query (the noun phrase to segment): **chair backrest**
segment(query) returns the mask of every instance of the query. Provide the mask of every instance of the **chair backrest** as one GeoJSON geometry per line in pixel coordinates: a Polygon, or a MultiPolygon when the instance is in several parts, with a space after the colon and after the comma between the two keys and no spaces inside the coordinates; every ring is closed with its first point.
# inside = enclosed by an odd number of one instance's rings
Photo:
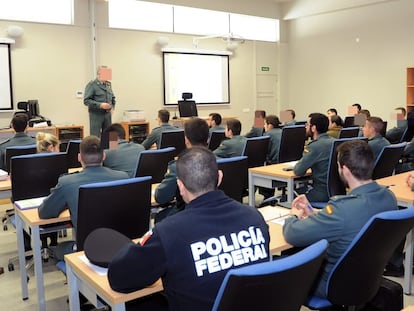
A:
{"type": "Polygon", "coordinates": [[[10,161],[13,156],[16,156],[28,154],[33,154],[37,152],[37,148],[35,144],[31,145],[13,146],[11,146],[6,148],[4,161],[5,167],[7,172],[10,172],[10,161]]]}
{"type": "Polygon", "coordinates": [[[327,283],[327,297],[333,304],[344,305],[358,305],[363,304],[371,300],[378,291],[384,269],[393,252],[405,236],[414,227],[414,209],[410,208],[406,209],[383,212],[373,216],[357,234],[345,252],[339,259],[331,271],[327,283]]]}
{"type": "Polygon", "coordinates": [[[410,142],[412,139],[414,135],[414,126],[412,125],[408,125],[406,129],[403,134],[400,142],[410,142]]]}
{"type": "Polygon", "coordinates": [[[80,146],[81,140],[70,140],[68,143],[66,151],[67,157],[67,164],[68,168],[78,168],[82,166],[80,162],[78,160],[78,155],[80,151],[80,146]]]}
{"type": "Polygon", "coordinates": [[[178,101],[178,105],[179,113],[180,117],[194,117],[198,116],[198,113],[196,104],[194,100],[180,100],[178,101]]]}
{"type": "Polygon", "coordinates": [[[290,256],[281,259],[268,262],[255,264],[241,268],[229,270],[226,275],[218,292],[212,310],[214,311],[263,310],[294,311],[300,310],[301,306],[305,301],[321,267],[328,244],[326,240],[322,240],[290,256]]]}
{"type": "Polygon", "coordinates": [[[335,139],[332,145],[331,149],[330,158],[328,164],[328,173],[327,177],[328,197],[331,197],[337,195],[342,195],[346,194],[346,188],[339,175],[338,168],[337,159],[337,155],[338,151],[337,150],[338,146],[344,142],[348,141],[357,140],[368,140],[364,137],[352,137],[350,138],[335,139]]]}
{"type": "Polygon", "coordinates": [[[208,148],[212,151],[213,151],[220,145],[222,141],[226,139],[225,132],[223,131],[213,131],[211,134],[210,139],[208,144],[208,148]]]}
{"type": "Polygon", "coordinates": [[[249,168],[261,166],[265,165],[268,148],[270,137],[268,136],[261,136],[257,137],[247,138],[243,153],[241,154],[248,157],[248,166],[249,168]]]}
{"type": "Polygon", "coordinates": [[[163,179],[168,167],[169,162],[174,159],[175,149],[174,147],[167,147],[169,148],[146,150],[141,152],[138,157],[137,162],[135,173],[135,177],[148,176],[152,176],[152,183],[160,183],[163,179]]]}
{"type": "Polygon", "coordinates": [[[50,194],[50,189],[56,186],[59,176],[66,173],[68,169],[67,164],[66,153],[40,153],[36,154],[32,154],[12,157],[11,162],[11,173],[12,197],[13,201],[26,199],[30,198],[46,196],[50,194]]]}
{"type": "Polygon", "coordinates": [[[339,138],[345,138],[358,137],[359,133],[359,127],[351,126],[349,127],[343,127],[340,131],[338,137],[339,138]]]}
{"type": "Polygon", "coordinates": [[[353,116],[346,116],[344,120],[344,127],[351,127],[355,125],[354,123],[355,117],[353,116]]]}
{"type": "Polygon", "coordinates": [[[221,184],[219,185],[219,189],[223,190],[226,195],[242,203],[243,192],[246,187],[248,183],[248,160],[247,156],[238,156],[240,157],[223,158],[217,159],[218,169],[223,172],[223,176],[221,184]]]}
{"type": "Polygon", "coordinates": [[[396,166],[404,151],[404,149],[407,143],[403,141],[402,143],[389,145],[388,146],[384,146],[382,150],[378,156],[375,163],[374,170],[372,175],[372,179],[377,179],[393,175],[396,166]]]}
{"type": "Polygon", "coordinates": [[[83,185],[79,187],[78,216],[76,231],[76,236],[77,250],[83,250],[84,241],[90,232],[98,228],[109,228],[118,231],[132,239],[142,236],[149,228],[150,220],[151,198],[151,177],[145,175],[145,177],[125,179],[121,180],[83,185]]]}
{"type": "Polygon", "coordinates": [[[288,162],[298,160],[302,157],[303,153],[306,136],[306,131],[305,126],[301,125],[295,125],[291,126],[287,126],[283,127],[280,141],[279,150],[279,163],[288,162]]]}
{"type": "Polygon", "coordinates": [[[158,149],[160,149],[170,147],[175,147],[175,151],[174,156],[176,156],[182,152],[186,147],[185,145],[184,130],[177,130],[173,131],[165,131],[161,133],[160,141],[158,145],[158,149]]]}
{"type": "Polygon", "coordinates": [[[380,133],[384,138],[386,134],[387,126],[388,122],[387,121],[383,121],[383,126],[380,133]]]}

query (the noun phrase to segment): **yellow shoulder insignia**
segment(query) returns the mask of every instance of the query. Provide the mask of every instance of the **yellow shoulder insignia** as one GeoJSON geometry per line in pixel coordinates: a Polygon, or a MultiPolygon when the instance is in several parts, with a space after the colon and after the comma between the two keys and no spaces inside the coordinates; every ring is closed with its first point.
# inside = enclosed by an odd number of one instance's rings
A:
{"type": "Polygon", "coordinates": [[[304,153],[309,153],[310,152],[308,148],[304,148],[304,153]]]}
{"type": "Polygon", "coordinates": [[[331,205],[328,204],[325,209],[326,209],[327,214],[330,215],[333,213],[333,209],[332,209],[331,205]]]}

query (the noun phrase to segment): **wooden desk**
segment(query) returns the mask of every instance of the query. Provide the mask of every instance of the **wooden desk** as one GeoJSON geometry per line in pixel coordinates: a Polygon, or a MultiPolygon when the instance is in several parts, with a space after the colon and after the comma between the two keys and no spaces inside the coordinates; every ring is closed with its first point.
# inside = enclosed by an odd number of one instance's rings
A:
{"type": "MultiPolygon", "coordinates": [[[[287,167],[292,165],[288,163],[280,163],[276,164],[252,168],[249,169],[248,177],[249,187],[249,205],[254,207],[255,203],[255,192],[254,190],[255,186],[259,186],[267,188],[275,188],[274,181],[283,182],[287,184],[287,201],[290,202],[294,199],[294,180],[303,177],[295,175],[293,171],[288,171],[282,170],[287,167]]],[[[311,175],[311,171],[308,169],[306,176],[311,175]]]]}
{"type": "Polygon", "coordinates": [[[69,288],[69,305],[71,311],[80,310],[79,297],[79,291],[93,304],[98,307],[102,306],[98,298],[103,299],[106,303],[110,305],[112,310],[121,311],[125,311],[125,302],[129,301],[158,292],[163,290],[162,282],[159,280],[151,286],[128,294],[120,293],[112,290],[110,286],[106,275],[100,275],[82,260],[78,257],[84,255],[84,251],[65,255],[66,270],[69,288]]]}
{"type": "MultiPolygon", "coordinates": [[[[173,125],[177,127],[182,128],[184,127],[184,123],[188,120],[190,120],[193,118],[189,117],[183,117],[185,118],[170,119],[169,123],[170,122],[173,125]]],[[[227,117],[222,117],[222,122],[221,126],[225,127],[227,120],[232,119],[237,119],[237,117],[225,116],[227,117]]],[[[208,120],[209,117],[207,116],[199,116],[197,117],[205,120],[208,120]]]]}
{"type": "MultiPolygon", "coordinates": [[[[409,208],[414,208],[414,192],[410,189],[406,183],[407,176],[410,174],[414,174],[414,171],[412,171],[383,178],[376,180],[379,185],[389,186],[389,189],[393,192],[396,197],[399,206],[403,206],[409,208]]],[[[413,256],[413,252],[414,240],[413,231],[411,230],[407,235],[406,239],[405,252],[404,269],[405,267],[404,282],[404,293],[410,295],[411,293],[412,278],[413,256]]]]}
{"type": "Polygon", "coordinates": [[[22,299],[25,300],[29,298],[27,279],[27,272],[25,268],[25,253],[23,237],[23,230],[27,231],[32,237],[32,243],[34,259],[34,265],[38,298],[39,310],[43,311],[46,310],[43,277],[41,252],[40,237],[40,225],[55,224],[70,221],[70,215],[68,210],[64,211],[59,217],[48,219],[39,219],[37,208],[25,210],[21,210],[15,207],[16,227],[18,246],[18,250],[20,271],[22,291],[22,299]]]}
{"type": "MultiPolygon", "coordinates": [[[[38,132],[46,132],[51,134],[56,135],[56,127],[54,126],[48,126],[46,127],[27,127],[27,134],[30,136],[35,137],[38,132]]],[[[14,136],[16,132],[12,129],[3,129],[1,130],[0,131],[0,142],[10,138],[14,136]]]]}
{"type": "MultiPolygon", "coordinates": [[[[160,279],[152,286],[127,294],[116,292],[111,289],[106,275],[100,275],[78,257],[85,253],[81,252],[73,253],[65,256],[66,270],[69,288],[69,303],[71,311],[80,310],[79,297],[79,292],[86,296],[95,306],[100,307],[101,305],[98,296],[111,306],[112,310],[119,311],[125,311],[125,302],[148,295],[164,290],[160,279]]],[[[269,226],[269,231],[271,238],[269,248],[271,254],[276,254],[291,247],[285,240],[282,233],[282,225],[271,222],[268,222],[269,226]]]]}

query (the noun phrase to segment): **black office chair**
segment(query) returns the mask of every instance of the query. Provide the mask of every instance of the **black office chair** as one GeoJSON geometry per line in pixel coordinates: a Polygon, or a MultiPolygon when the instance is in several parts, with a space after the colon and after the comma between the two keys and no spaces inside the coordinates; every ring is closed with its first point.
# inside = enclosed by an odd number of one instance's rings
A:
{"type": "Polygon", "coordinates": [[[380,133],[382,136],[383,137],[387,136],[386,135],[387,126],[388,122],[387,121],[383,121],[383,126],[380,132],[380,133]]]}
{"type": "Polygon", "coordinates": [[[339,139],[343,138],[347,138],[358,137],[359,133],[359,127],[355,126],[351,126],[349,127],[343,127],[340,131],[338,137],[339,139]]]}
{"type": "Polygon", "coordinates": [[[78,217],[76,229],[76,240],[77,250],[83,250],[84,242],[89,233],[98,228],[109,228],[118,231],[132,239],[138,238],[148,231],[150,223],[151,195],[151,176],[144,176],[146,177],[133,178],[107,182],[95,183],[80,186],[79,190],[78,213],[78,217]]]}
{"type": "Polygon", "coordinates": [[[355,126],[354,120],[355,122],[355,117],[353,116],[346,116],[344,120],[344,125],[345,129],[347,127],[351,127],[355,126]]]}
{"type": "Polygon", "coordinates": [[[248,157],[248,166],[249,168],[261,166],[264,166],[266,162],[266,158],[268,150],[268,146],[270,141],[270,136],[260,136],[258,137],[247,138],[245,146],[242,155],[248,157]]]}
{"type": "Polygon", "coordinates": [[[222,141],[226,139],[225,132],[223,131],[213,131],[211,134],[208,144],[208,148],[212,151],[213,151],[220,145],[222,141]]]}
{"type": "Polygon", "coordinates": [[[168,163],[174,159],[175,150],[174,146],[161,149],[145,150],[140,153],[137,160],[137,166],[135,172],[135,177],[148,176],[152,176],[152,183],[160,183],[163,179],[168,167],[168,163]]]}
{"type": "Polygon", "coordinates": [[[290,256],[280,259],[268,262],[255,264],[240,268],[232,269],[228,271],[217,294],[212,310],[217,311],[260,310],[299,311],[303,303],[305,302],[308,295],[321,267],[328,244],[326,240],[322,240],[290,256]]]}
{"type": "Polygon", "coordinates": [[[37,152],[37,148],[35,144],[31,145],[13,146],[6,148],[4,161],[5,165],[6,171],[10,173],[10,161],[13,156],[16,156],[28,154],[33,154],[37,152]]]}
{"type": "Polygon", "coordinates": [[[79,153],[81,140],[70,140],[68,143],[66,151],[67,157],[67,164],[68,168],[79,168],[83,165],[78,161],[78,155],[79,153]]]}
{"type": "Polygon", "coordinates": [[[395,169],[404,151],[404,149],[407,144],[406,142],[401,142],[403,143],[389,145],[384,147],[381,152],[378,156],[375,163],[374,170],[372,175],[372,179],[377,179],[393,175],[395,169]]]}
{"type": "Polygon", "coordinates": [[[158,149],[161,149],[169,147],[175,147],[175,150],[174,157],[180,154],[186,147],[185,145],[184,130],[175,130],[173,131],[166,131],[162,132],[159,144],[158,145],[158,149]]]}
{"type": "Polygon", "coordinates": [[[294,125],[292,126],[287,126],[283,127],[280,141],[279,150],[279,163],[281,163],[299,160],[302,157],[304,148],[306,131],[305,127],[302,125],[294,125]]]}
{"type": "MultiPolygon", "coordinates": [[[[329,198],[336,195],[342,195],[346,194],[346,188],[342,180],[339,175],[338,169],[337,156],[338,152],[337,150],[338,146],[344,142],[348,141],[357,140],[368,140],[364,137],[352,137],[350,138],[335,139],[331,147],[330,156],[327,169],[328,169],[327,180],[327,192],[329,198]]],[[[316,208],[324,208],[328,202],[311,202],[311,205],[316,208]]]]}
{"type": "Polygon", "coordinates": [[[240,202],[242,202],[243,193],[248,182],[248,158],[245,156],[238,156],[240,157],[223,158],[217,159],[218,169],[223,172],[223,176],[221,184],[219,185],[219,189],[223,190],[226,195],[240,202]]]}
{"type": "MultiPolygon", "coordinates": [[[[35,154],[31,154],[11,157],[11,173],[12,201],[22,200],[26,199],[46,196],[50,194],[50,189],[56,185],[59,177],[63,174],[67,173],[67,162],[66,153],[39,153],[35,154]]],[[[65,228],[69,228],[70,224],[59,224],[54,231],[58,231],[65,228]]],[[[9,270],[13,270],[13,262],[18,258],[11,258],[9,261],[9,270]]],[[[44,259],[48,259],[48,255],[46,250],[43,250],[44,259]]],[[[41,229],[41,234],[47,231],[41,229]]]]}
{"type": "Polygon", "coordinates": [[[401,241],[414,226],[414,209],[410,208],[406,209],[383,212],[373,216],[357,234],[345,252],[336,263],[329,274],[326,286],[326,297],[313,296],[307,301],[306,306],[313,310],[319,310],[330,307],[334,305],[345,306],[350,310],[355,310],[353,307],[366,304],[376,295],[380,286],[384,269],[393,252],[401,241]]]}

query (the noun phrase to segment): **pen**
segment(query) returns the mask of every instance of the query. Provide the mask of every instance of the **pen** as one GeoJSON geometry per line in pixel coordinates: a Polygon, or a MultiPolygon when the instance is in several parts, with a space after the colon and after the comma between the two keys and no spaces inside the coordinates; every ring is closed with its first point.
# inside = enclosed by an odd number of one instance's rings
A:
{"type": "MultiPolygon", "coordinates": [[[[313,212],[313,208],[309,202],[308,201],[307,206],[308,210],[311,212],[313,212]]],[[[294,189],[293,191],[296,196],[300,196],[299,195],[294,189]]]]}
{"type": "Polygon", "coordinates": [[[145,233],[143,237],[142,237],[140,242],[141,246],[143,246],[151,236],[152,234],[152,230],[149,230],[149,231],[145,233]]]}
{"type": "Polygon", "coordinates": [[[389,188],[393,186],[397,186],[394,184],[389,184],[391,185],[387,185],[386,188],[389,188]]]}

